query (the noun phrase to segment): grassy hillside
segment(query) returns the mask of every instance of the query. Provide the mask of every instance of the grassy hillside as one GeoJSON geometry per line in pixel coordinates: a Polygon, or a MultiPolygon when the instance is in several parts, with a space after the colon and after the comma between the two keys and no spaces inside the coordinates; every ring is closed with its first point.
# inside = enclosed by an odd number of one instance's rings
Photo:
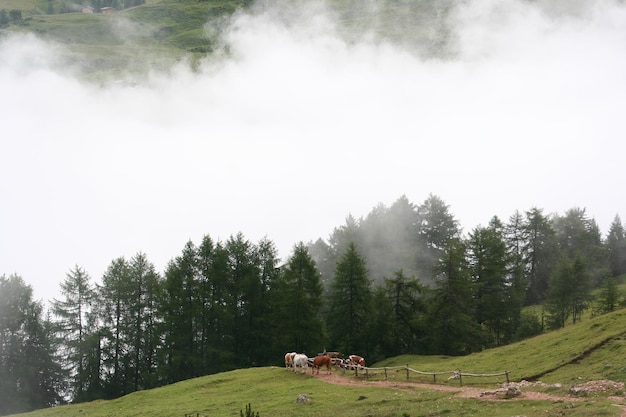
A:
{"type": "Polygon", "coordinates": [[[608,379],[626,382],[626,360],[619,363],[621,358],[626,358],[626,310],[619,311],[584,321],[557,331],[551,332],[500,348],[492,349],[462,357],[436,357],[402,356],[382,361],[379,366],[394,366],[408,364],[415,369],[426,371],[447,371],[459,369],[469,373],[497,373],[507,371],[511,371],[511,378],[518,381],[524,379],[540,379],[547,383],[559,382],[565,384],[573,384],[581,380],[608,379]]]}
{"type": "MultiPolygon", "coordinates": [[[[220,23],[244,6],[245,0],[216,0],[208,1],[186,0],[148,0],[146,4],[111,14],[84,14],[79,11],[60,14],[48,14],[46,9],[57,0],[0,0],[0,10],[22,9],[23,20],[19,23],[13,22],[4,28],[0,28],[0,33],[26,32],[35,34],[43,39],[61,43],[67,47],[67,62],[80,68],[80,72],[87,77],[117,77],[124,73],[137,74],[152,70],[167,69],[174,63],[184,58],[193,62],[212,53],[219,43],[220,23]],[[213,24],[211,31],[206,29],[213,24]]],[[[375,38],[402,44],[423,54],[441,54],[449,34],[442,21],[451,0],[433,1],[429,0],[399,5],[396,1],[382,0],[368,5],[356,0],[328,0],[338,23],[337,31],[349,42],[375,38]]],[[[309,0],[294,1],[290,4],[317,4],[309,0]]]]}
{"type": "Polygon", "coordinates": [[[327,383],[310,375],[295,374],[280,367],[267,367],[234,371],[195,379],[153,390],[134,393],[119,399],[66,406],[43,410],[21,415],[33,417],[77,417],[81,416],[100,417],[131,417],[238,416],[248,403],[260,417],[369,416],[396,416],[400,417],[417,416],[511,416],[515,415],[536,416],[618,416],[620,410],[611,404],[612,402],[602,398],[582,402],[546,401],[509,401],[489,402],[478,399],[453,397],[453,393],[420,388],[384,388],[373,386],[340,386],[327,383]],[[306,394],[310,400],[305,403],[296,403],[299,394],[306,394]]]}
{"type": "MultiPolygon", "coordinates": [[[[344,377],[364,382],[365,386],[340,386],[327,383],[310,375],[295,374],[280,367],[264,367],[238,370],[199,378],[148,391],[139,392],[111,401],[98,401],[43,410],[22,415],[31,417],[74,416],[102,417],[107,416],[238,416],[248,403],[262,417],[303,416],[444,416],[453,415],[507,416],[517,415],[534,416],[618,416],[622,411],[613,405],[617,400],[608,396],[623,396],[623,392],[610,392],[578,401],[552,400],[486,401],[475,398],[458,398],[451,393],[407,385],[405,371],[389,371],[387,380],[396,381],[396,387],[377,387],[375,382],[385,378],[379,369],[369,380],[346,373],[344,377]],[[299,394],[306,394],[311,400],[306,403],[295,403],[299,394]]],[[[519,343],[462,357],[403,356],[392,358],[372,366],[376,368],[409,365],[412,369],[441,372],[458,369],[470,373],[496,373],[509,370],[512,380],[539,379],[549,384],[560,383],[563,388],[549,388],[553,395],[567,396],[570,385],[598,379],[626,380],[626,365],[622,359],[626,356],[626,310],[621,310],[519,343]]],[[[486,378],[464,378],[463,386],[494,388],[503,380],[503,376],[486,378]]],[[[458,380],[438,379],[438,384],[461,389],[458,380]]],[[[432,377],[411,375],[411,382],[432,382],[432,377]]]]}
{"type": "Polygon", "coordinates": [[[64,59],[69,65],[80,68],[80,73],[86,77],[95,76],[103,78],[144,73],[150,70],[166,69],[183,58],[192,60],[213,52],[217,38],[208,35],[205,26],[211,20],[229,16],[242,6],[242,1],[236,0],[212,1],[171,1],[149,2],[144,5],[112,14],[88,14],[80,13],[48,14],[42,13],[37,1],[27,2],[17,7],[14,0],[0,0],[0,9],[21,8],[24,21],[19,24],[13,23],[1,30],[0,33],[33,33],[42,39],[62,44],[66,47],[64,59]]]}

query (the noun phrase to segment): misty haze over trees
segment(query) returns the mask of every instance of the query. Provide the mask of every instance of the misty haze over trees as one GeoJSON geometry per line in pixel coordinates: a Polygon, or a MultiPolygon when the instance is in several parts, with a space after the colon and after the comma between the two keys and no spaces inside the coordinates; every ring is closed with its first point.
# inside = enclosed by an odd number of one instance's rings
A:
{"type": "Polygon", "coordinates": [[[432,354],[461,355],[514,342],[580,320],[586,310],[598,315],[618,308],[623,300],[617,289],[618,277],[626,272],[626,233],[618,215],[605,237],[584,209],[573,208],[561,215],[544,213],[539,207],[512,214],[509,219],[492,218],[489,224],[464,233],[449,207],[439,196],[431,195],[417,206],[402,195],[389,207],[380,204],[363,218],[347,217],[345,224],[335,228],[327,240],[295,244],[291,256],[282,263],[273,242],[267,238],[253,244],[239,232],[222,243],[206,235],[200,243],[188,242],[160,274],[144,253],[113,259],[98,283],[81,266],[72,266],[61,285],[62,299],[51,301],[50,311],[45,313],[42,302],[33,299],[32,290],[18,274],[0,277],[0,413],[4,414],[55,405],[68,400],[76,402],[115,397],[193,377],[244,367],[281,364],[285,351],[298,351],[313,355],[327,348],[366,356],[369,363],[400,354],[432,354]],[[543,305],[542,314],[523,310],[525,306],[543,305]]]}

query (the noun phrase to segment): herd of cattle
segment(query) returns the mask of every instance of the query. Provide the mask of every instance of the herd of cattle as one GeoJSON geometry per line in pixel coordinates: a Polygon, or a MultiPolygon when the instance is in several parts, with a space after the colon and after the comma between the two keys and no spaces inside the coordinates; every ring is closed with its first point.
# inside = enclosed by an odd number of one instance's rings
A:
{"type": "Polygon", "coordinates": [[[285,354],[285,368],[291,369],[295,372],[305,373],[310,365],[313,375],[316,370],[318,375],[321,367],[326,367],[328,375],[330,374],[333,365],[338,366],[343,369],[357,369],[365,367],[365,359],[358,355],[350,355],[344,359],[342,354],[338,352],[327,352],[325,351],[310,359],[306,354],[293,352],[289,352],[285,354]]]}

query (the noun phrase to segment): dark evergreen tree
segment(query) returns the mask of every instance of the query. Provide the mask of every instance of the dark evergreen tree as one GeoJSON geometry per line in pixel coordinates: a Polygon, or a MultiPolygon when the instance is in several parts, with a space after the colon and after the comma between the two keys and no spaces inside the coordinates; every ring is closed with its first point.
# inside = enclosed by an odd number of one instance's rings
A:
{"type": "Polygon", "coordinates": [[[606,279],[596,300],[595,311],[596,314],[602,314],[611,312],[616,310],[623,300],[623,293],[620,289],[617,283],[617,277],[611,276],[606,279]]]}
{"type": "Polygon", "coordinates": [[[129,333],[132,325],[128,310],[131,300],[129,299],[132,293],[129,275],[129,267],[127,261],[121,256],[110,263],[102,278],[102,284],[99,288],[99,296],[100,304],[99,313],[102,325],[104,365],[105,393],[108,398],[114,398],[131,392],[129,377],[131,369],[126,369],[130,362],[127,356],[130,349],[129,333]]]}
{"type": "Polygon", "coordinates": [[[3,274],[0,278],[0,415],[24,412],[60,404],[63,402],[62,395],[65,389],[63,370],[55,357],[54,336],[48,321],[43,320],[41,303],[32,300],[32,288],[24,283],[23,279],[15,274],[7,278],[3,274]]]}
{"type": "Polygon", "coordinates": [[[235,366],[234,351],[234,322],[235,316],[233,308],[234,302],[229,270],[228,253],[221,242],[214,243],[210,236],[205,236],[198,251],[201,282],[201,300],[202,305],[200,337],[201,341],[201,358],[206,373],[212,373],[229,370],[235,366]]]}
{"type": "Polygon", "coordinates": [[[431,353],[450,355],[465,355],[482,348],[482,337],[478,325],[473,318],[475,309],[471,276],[467,261],[465,243],[459,238],[453,238],[449,240],[442,257],[434,268],[434,280],[436,284],[429,307],[429,333],[431,353]]]}
{"type": "Polygon", "coordinates": [[[530,211],[526,212],[526,220],[524,225],[523,232],[525,239],[523,250],[526,279],[528,283],[525,304],[530,305],[538,304],[545,299],[548,289],[548,283],[552,274],[558,255],[558,248],[554,234],[554,230],[548,218],[542,214],[542,210],[533,207],[530,211]]]}
{"type": "Polygon", "coordinates": [[[322,344],[322,322],[320,314],[320,310],[322,303],[322,287],[320,281],[320,274],[306,246],[301,242],[294,246],[292,254],[283,268],[279,279],[272,291],[272,306],[274,310],[273,316],[275,325],[274,334],[283,350],[287,351],[306,352],[310,354],[317,352],[322,344]],[[294,323],[306,323],[305,326],[294,325],[294,323]]]}
{"type": "MultiPolygon", "coordinates": [[[[256,282],[259,287],[250,303],[251,307],[250,325],[254,330],[250,335],[253,346],[251,358],[252,363],[256,365],[273,363],[276,357],[281,357],[284,347],[274,347],[274,337],[272,315],[271,297],[270,293],[277,281],[280,274],[278,252],[274,243],[267,238],[263,238],[257,243],[255,251],[255,260],[257,264],[257,275],[256,282]]],[[[316,332],[315,320],[310,320],[311,331],[316,332]]]]}
{"type": "Polygon", "coordinates": [[[583,312],[587,307],[590,297],[590,283],[584,258],[578,255],[571,259],[566,256],[562,256],[557,269],[550,281],[550,290],[546,301],[548,313],[548,323],[550,328],[554,329],[564,327],[568,319],[571,317],[574,323],[579,320],[583,312]]]}
{"type": "Polygon", "coordinates": [[[385,278],[385,294],[391,310],[388,323],[390,344],[386,346],[385,354],[389,356],[396,356],[402,354],[420,353],[420,341],[425,338],[419,325],[421,315],[425,313],[425,308],[423,296],[427,288],[421,284],[417,278],[405,276],[404,271],[401,269],[396,271],[393,278],[385,278]]]}
{"type": "Polygon", "coordinates": [[[606,241],[606,245],[608,253],[610,272],[612,276],[618,276],[626,273],[626,234],[619,215],[616,215],[610,226],[606,241]]]}
{"type": "Polygon", "coordinates": [[[474,294],[476,305],[475,321],[487,329],[491,340],[487,342],[487,346],[498,346],[504,343],[503,337],[508,327],[509,316],[508,312],[511,302],[511,298],[509,293],[511,286],[507,280],[508,274],[508,260],[507,247],[503,233],[503,226],[496,216],[490,223],[489,227],[477,227],[470,233],[468,243],[470,266],[474,287],[474,294]]]}
{"type": "MultiPolygon", "coordinates": [[[[396,346],[394,333],[395,331],[390,324],[394,321],[392,306],[389,299],[389,295],[386,286],[378,285],[374,287],[372,294],[372,317],[367,328],[368,332],[367,337],[370,342],[367,357],[370,363],[392,356],[391,352],[399,350],[396,346]]],[[[415,346],[410,347],[415,349],[415,346]]]]}
{"type": "Polygon", "coordinates": [[[417,255],[417,264],[418,278],[423,282],[428,284],[433,275],[433,268],[437,265],[444,255],[449,242],[454,238],[458,237],[460,233],[458,222],[451,213],[449,207],[440,197],[430,194],[428,198],[417,208],[417,228],[418,232],[417,255]]]}
{"type": "Polygon", "coordinates": [[[261,318],[257,314],[261,308],[259,304],[263,290],[262,284],[259,278],[260,275],[258,257],[255,246],[240,233],[229,238],[225,245],[228,256],[228,269],[234,297],[231,308],[234,313],[234,353],[237,367],[257,365],[256,359],[258,351],[261,347],[256,344],[260,337],[259,333],[263,331],[257,324],[261,318]]]}
{"type": "Polygon", "coordinates": [[[609,256],[607,250],[602,241],[601,234],[598,226],[594,219],[590,219],[586,214],[585,209],[573,208],[565,212],[565,216],[555,216],[553,219],[553,226],[560,251],[563,255],[572,260],[577,256],[582,257],[586,266],[586,274],[590,280],[589,285],[593,287],[599,287],[605,278],[610,274],[609,269],[609,256]]]}
{"type": "Polygon", "coordinates": [[[357,251],[354,243],[350,243],[345,253],[336,265],[335,277],[332,286],[332,292],[328,314],[326,321],[330,340],[336,348],[343,352],[367,354],[371,346],[366,336],[368,323],[371,317],[371,289],[365,260],[357,251]]]}
{"type": "Polygon", "coordinates": [[[333,249],[330,245],[320,238],[313,242],[308,244],[308,251],[317,268],[320,273],[320,280],[323,290],[323,299],[328,299],[330,295],[330,289],[332,280],[334,277],[334,272],[337,256],[333,249]]]}
{"type": "Polygon", "coordinates": [[[412,276],[416,274],[416,266],[415,249],[418,239],[417,220],[417,208],[403,195],[388,208],[381,204],[376,207],[363,219],[359,223],[359,232],[360,242],[356,242],[362,250],[372,282],[377,285],[384,285],[383,277],[391,276],[400,269],[412,276]]]}
{"type": "Polygon", "coordinates": [[[201,304],[197,301],[201,293],[198,286],[197,250],[190,240],[185,246],[181,255],[168,263],[165,273],[164,292],[161,309],[163,316],[164,348],[161,359],[164,383],[170,383],[194,377],[199,375],[198,341],[196,330],[196,326],[199,322],[201,304]]]}
{"type": "Polygon", "coordinates": [[[160,277],[155,268],[144,253],[138,252],[130,261],[128,267],[130,297],[128,311],[130,323],[129,334],[129,356],[132,372],[131,378],[133,391],[151,388],[156,385],[157,350],[159,346],[160,335],[158,329],[160,318],[157,309],[161,291],[160,277]]]}
{"type": "Polygon", "coordinates": [[[509,319],[509,323],[504,336],[504,343],[512,342],[518,339],[522,316],[522,308],[524,304],[525,296],[528,280],[525,274],[524,254],[523,251],[525,239],[524,234],[524,219],[520,212],[516,211],[509,219],[509,221],[504,228],[504,237],[507,248],[507,272],[508,276],[507,280],[510,303],[507,310],[509,319]]]}

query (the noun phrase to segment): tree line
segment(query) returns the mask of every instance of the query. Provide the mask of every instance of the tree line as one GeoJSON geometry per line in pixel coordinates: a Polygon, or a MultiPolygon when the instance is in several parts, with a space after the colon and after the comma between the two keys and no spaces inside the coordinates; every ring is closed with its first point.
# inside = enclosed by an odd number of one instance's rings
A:
{"type": "Polygon", "coordinates": [[[537,208],[515,213],[505,222],[494,216],[486,226],[478,226],[465,235],[444,200],[431,194],[421,205],[412,204],[404,195],[388,207],[380,205],[359,220],[349,215],[345,225],[335,228],[327,240],[295,244],[287,262],[280,261],[274,243],[266,238],[254,244],[240,232],[222,243],[206,235],[198,245],[189,241],[160,274],[144,253],[113,259],[98,283],[80,265],[71,268],[60,285],[62,297],[51,301],[48,312],[32,295],[32,290],[19,275],[0,276],[0,415],[58,404],[112,398],[194,377],[244,367],[280,364],[286,351],[298,351],[313,355],[325,349],[362,354],[371,362],[401,354],[432,354],[461,355],[514,342],[581,319],[583,312],[604,313],[618,308],[623,300],[617,289],[617,277],[626,272],[626,234],[617,215],[605,239],[584,209],[572,208],[563,215],[547,215],[537,208]],[[528,313],[523,307],[542,304],[542,313],[528,313]]]}

